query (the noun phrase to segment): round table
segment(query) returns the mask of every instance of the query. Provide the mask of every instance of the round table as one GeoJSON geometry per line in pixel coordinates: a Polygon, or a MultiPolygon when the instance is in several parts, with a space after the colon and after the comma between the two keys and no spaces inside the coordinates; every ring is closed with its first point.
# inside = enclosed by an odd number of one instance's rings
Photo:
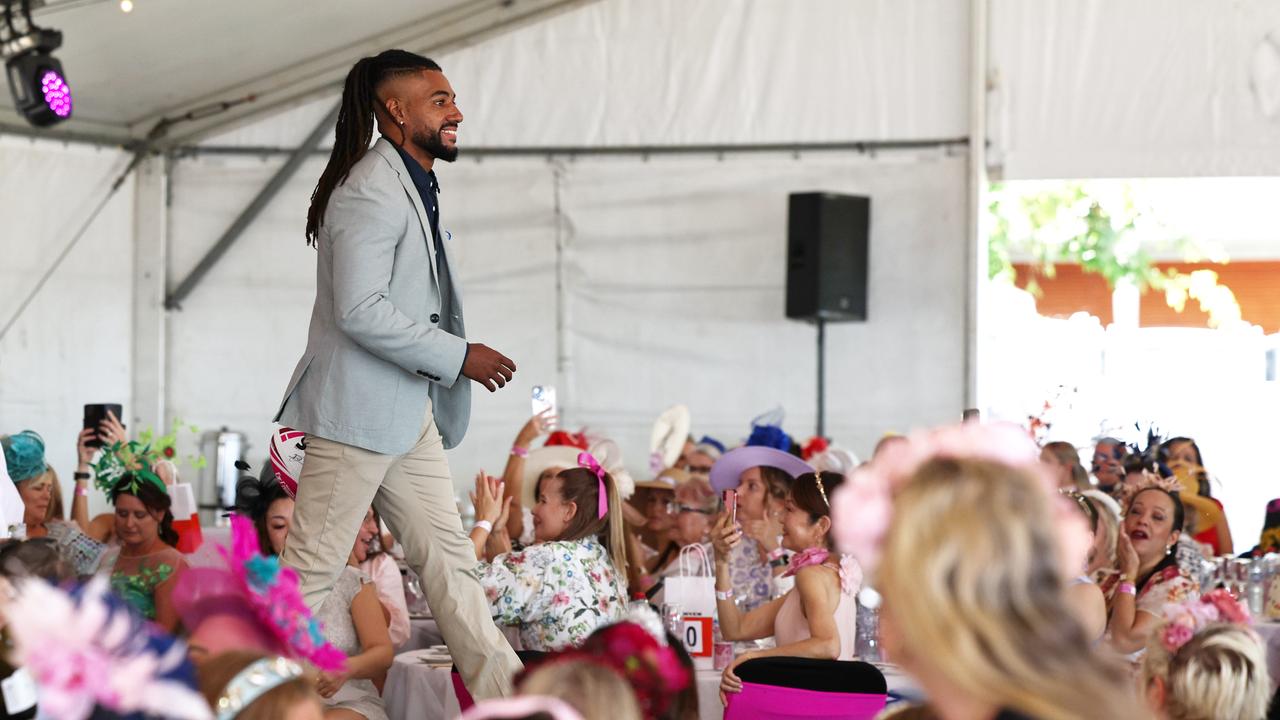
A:
{"type": "Polygon", "coordinates": [[[424,658],[429,654],[430,650],[415,650],[398,654],[388,672],[383,694],[383,698],[389,720],[454,720],[460,713],[460,707],[452,685],[451,663],[425,663],[424,658]]]}
{"type": "Polygon", "coordinates": [[[1255,622],[1254,628],[1261,639],[1265,648],[1268,668],[1273,688],[1280,686],[1280,621],[1273,620],[1255,622]]]}

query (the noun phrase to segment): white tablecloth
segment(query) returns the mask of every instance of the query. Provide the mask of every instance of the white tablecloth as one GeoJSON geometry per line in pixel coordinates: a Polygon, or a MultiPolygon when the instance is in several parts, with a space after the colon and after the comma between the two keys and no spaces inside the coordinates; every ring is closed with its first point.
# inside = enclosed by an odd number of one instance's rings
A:
{"type": "Polygon", "coordinates": [[[1262,640],[1266,650],[1268,666],[1273,688],[1280,685],[1280,622],[1275,621],[1255,622],[1254,628],[1262,640]]]}
{"type": "Polygon", "coordinates": [[[429,651],[415,650],[397,655],[388,673],[383,695],[384,703],[390,720],[454,720],[461,712],[452,684],[450,667],[429,665],[420,661],[429,651]]]}

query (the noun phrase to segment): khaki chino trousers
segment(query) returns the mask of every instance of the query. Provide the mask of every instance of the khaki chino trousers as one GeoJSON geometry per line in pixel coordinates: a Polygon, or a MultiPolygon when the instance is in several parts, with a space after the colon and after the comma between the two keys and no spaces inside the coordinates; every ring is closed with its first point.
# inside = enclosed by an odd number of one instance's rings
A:
{"type": "Polygon", "coordinates": [[[304,601],[315,611],[323,603],[346,563],[367,510],[372,503],[404,549],[406,562],[419,574],[429,605],[469,692],[477,699],[505,696],[511,693],[511,679],[521,668],[521,663],[493,621],[484,592],[474,571],[477,564],[473,543],[464,532],[454,498],[452,478],[429,402],[418,442],[408,453],[398,456],[382,454],[309,435],[291,526],[282,557],[284,563],[298,570],[304,601]]]}

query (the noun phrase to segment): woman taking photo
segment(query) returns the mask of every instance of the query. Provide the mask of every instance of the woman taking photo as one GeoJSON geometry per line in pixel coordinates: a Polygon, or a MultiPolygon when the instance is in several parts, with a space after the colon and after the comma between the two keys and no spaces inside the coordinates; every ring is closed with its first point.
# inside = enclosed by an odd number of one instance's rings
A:
{"type": "Polygon", "coordinates": [[[773,649],[752,651],[737,657],[723,674],[721,693],[741,692],[742,682],[733,672],[740,663],[754,658],[780,656],[846,660],[854,659],[856,631],[856,594],[861,573],[852,562],[842,563],[832,547],[829,497],[845,480],[841,474],[825,473],[805,473],[794,479],[781,516],[783,547],[795,553],[786,572],[797,579],[794,588],[783,596],[745,613],[736,605],[728,558],[743,539],[741,530],[726,513],[712,531],[715,556],[717,611],[722,636],[731,642],[775,637],[776,645],[773,649]]]}
{"type": "Polygon", "coordinates": [[[770,601],[774,595],[773,577],[786,569],[785,551],[778,542],[782,531],[779,519],[781,504],[787,496],[793,478],[804,473],[812,473],[813,469],[798,457],[773,447],[759,446],[746,446],[729,451],[718,460],[712,468],[710,479],[713,489],[720,493],[733,489],[736,493],[737,518],[744,536],[733,548],[725,561],[728,565],[733,589],[738,602],[745,610],[752,610],[770,601]]]}

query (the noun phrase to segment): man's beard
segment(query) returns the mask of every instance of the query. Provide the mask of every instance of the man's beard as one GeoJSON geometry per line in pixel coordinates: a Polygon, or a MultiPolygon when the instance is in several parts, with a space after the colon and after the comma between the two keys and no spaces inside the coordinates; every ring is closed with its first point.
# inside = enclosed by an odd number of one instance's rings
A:
{"type": "Polygon", "coordinates": [[[454,162],[458,156],[458,146],[448,147],[442,141],[441,132],[438,128],[435,132],[429,134],[424,132],[415,133],[411,138],[414,144],[434,158],[448,162],[454,162]]]}

